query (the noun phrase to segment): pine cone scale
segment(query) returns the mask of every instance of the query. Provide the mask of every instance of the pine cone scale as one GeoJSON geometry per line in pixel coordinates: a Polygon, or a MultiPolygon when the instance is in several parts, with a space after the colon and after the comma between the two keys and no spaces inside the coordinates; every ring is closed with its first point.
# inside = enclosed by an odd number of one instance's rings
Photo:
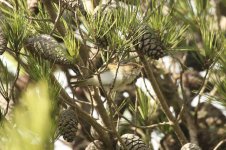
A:
{"type": "Polygon", "coordinates": [[[144,33],[143,34],[136,42],[135,40],[136,47],[135,45],[136,50],[140,53],[144,55],[146,55],[151,58],[156,60],[163,57],[164,55],[164,47],[162,42],[160,38],[157,33],[150,28],[146,26],[140,31],[144,33]],[[139,44],[136,44],[137,43],[139,44]]]}
{"type": "MultiPolygon", "coordinates": [[[[121,136],[122,140],[127,148],[129,150],[148,150],[148,148],[144,142],[137,136],[133,134],[125,134],[121,136]]],[[[122,150],[124,149],[120,142],[118,142],[116,146],[116,150],[122,150]]]]}
{"type": "Polygon", "coordinates": [[[52,61],[54,63],[69,66],[73,66],[73,61],[72,63],[73,58],[68,54],[66,48],[59,43],[52,37],[48,35],[41,35],[37,36],[28,38],[26,42],[25,43],[26,48],[33,54],[40,56],[41,56],[45,59],[52,61]]]}

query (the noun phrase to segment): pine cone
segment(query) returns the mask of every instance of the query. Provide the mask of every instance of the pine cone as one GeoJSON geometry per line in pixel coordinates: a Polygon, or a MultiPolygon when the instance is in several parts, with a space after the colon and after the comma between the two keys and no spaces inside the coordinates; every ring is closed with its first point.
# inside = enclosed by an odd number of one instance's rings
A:
{"type": "Polygon", "coordinates": [[[76,133],[78,129],[78,123],[76,119],[76,113],[71,109],[66,109],[68,110],[64,110],[60,115],[58,125],[60,135],[62,135],[65,140],[69,142],[72,142],[76,137],[76,133]]]}
{"type": "Polygon", "coordinates": [[[188,143],[184,145],[181,149],[182,150],[201,150],[201,148],[195,144],[191,143],[188,143]]]}
{"type": "Polygon", "coordinates": [[[105,150],[105,149],[102,142],[98,140],[94,140],[96,141],[91,142],[86,148],[85,150],[105,150]]]}
{"type": "Polygon", "coordinates": [[[134,42],[135,46],[135,48],[138,52],[151,58],[154,59],[158,60],[158,59],[163,57],[165,55],[164,51],[164,47],[162,42],[158,34],[149,27],[147,26],[145,26],[140,32],[143,34],[134,42]]]}
{"type": "Polygon", "coordinates": [[[0,55],[2,55],[5,51],[7,48],[7,41],[5,36],[3,32],[3,30],[0,26],[0,55]]]}
{"type": "Polygon", "coordinates": [[[74,66],[73,63],[73,59],[69,54],[64,46],[57,42],[54,38],[49,35],[41,34],[43,35],[36,36],[29,38],[25,41],[25,46],[31,53],[35,55],[42,56],[42,58],[47,59],[52,62],[58,64],[68,66],[74,66]]]}
{"type": "MultiPolygon", "coordinates": [[[[121,136],[122,140],[125,144],[128,150],[148,150],[148,148],[144,142],[137,136],[133,134],[125,134],[121,136]]],[[[120,142],[118,141],[116,146],[116,150],[122,150],[124,149],[120,142]]]]}

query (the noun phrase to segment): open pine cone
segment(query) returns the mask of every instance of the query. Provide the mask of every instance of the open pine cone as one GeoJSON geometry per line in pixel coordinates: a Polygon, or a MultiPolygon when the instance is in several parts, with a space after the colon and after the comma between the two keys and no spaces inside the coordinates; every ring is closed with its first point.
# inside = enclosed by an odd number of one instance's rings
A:
{"type": "MultiPolygon", "coordinates": [[[[121,136],[122,140],[125,144],[125,146],[126,146],[128,150],[148,150],[148,148],[146,144],[137,136],[133,134],[125,134],[121,136]]],[[[118,141],[116,146],[116,150],[124,150],[124,149],[120,142],[118,141]]]]}
{"type": "MultiPolygon", "coordinates": [[[[163,42],[162,42],[160,37],[157,33],[157,32],[153,30],[148,26],[144,26],[139,32],[141,32],[143,34],[134,42],[135,48],[138,52],[151,58],[154,59],[158,60],[158,59],[163,57],[165,55],[164,50],[163,42]]],[[[137,33],[139,34],[141,33],[137,33]]]]}

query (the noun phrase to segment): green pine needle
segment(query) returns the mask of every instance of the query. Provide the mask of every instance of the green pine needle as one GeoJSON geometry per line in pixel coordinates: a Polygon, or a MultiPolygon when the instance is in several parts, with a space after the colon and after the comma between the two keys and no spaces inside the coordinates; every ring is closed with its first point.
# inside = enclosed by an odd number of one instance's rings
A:
{"type": "Polygon", "coordinates": [[[5,35],[9,42],[10,47],[15,51],[20,51],[23,45],[23,43],[24,39],[28,36],[29,30],[27,18],[26,20],[24,16],[17,12],[13,12],[11,17],[9,18],[5,18],[2,20],[1,21],[1,25],[3,29],[5,35]]]}

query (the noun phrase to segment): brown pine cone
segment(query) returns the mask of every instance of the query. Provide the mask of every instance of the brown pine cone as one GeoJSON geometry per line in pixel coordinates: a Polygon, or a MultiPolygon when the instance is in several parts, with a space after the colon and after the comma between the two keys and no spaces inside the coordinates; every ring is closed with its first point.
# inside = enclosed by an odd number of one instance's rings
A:
{"type": "Polygon", "coordinates": [[[38,36],[34,36],[29,38],[25,41],[25,48],[31,52],[31,54],[41,56],[41,57],[50,61],[57,64],[68,66],[74,66],[73,59],[73,57],[68,54],[66,47],[59,43],[52,37],[50,35],[42,34],[38,36]]]}
{"type": "Polygon", "coordinates": [[[143,33],[142,34],[134,43],[135,47],[135,48],[138,52],[151,58],[154,59],[158,60],[158,59],[163,57],[165,55],[164,51],[164,47],[163,42],[162,42],[160,37],[157,32],[153,30],[148,26],[144,26],[139,32],[141,32],[137,34],[143,33]]]}
{"type": "MultiPolygon", "coordinates": [[[[121,138],[128,150],[148,150],[148,148],[146,144],[137,136],[133,134],[125,134],[121,136],[121,138]]],[[[124,150],[124,149],[120,142],[118,141],[116,146],[116,150],[124,150]]]]}
{"type": "Polygon", "coordinates": [[[76,113],[72,109],[68,109],[66,110],[65,110],[61,113],[59,118],[58,127],[60,135],[62,135],[65,140],[69,142],[75,141],[74,140],[76,137],[76,133],[78,129],[78,123],[76,117],[76,113]]]}

